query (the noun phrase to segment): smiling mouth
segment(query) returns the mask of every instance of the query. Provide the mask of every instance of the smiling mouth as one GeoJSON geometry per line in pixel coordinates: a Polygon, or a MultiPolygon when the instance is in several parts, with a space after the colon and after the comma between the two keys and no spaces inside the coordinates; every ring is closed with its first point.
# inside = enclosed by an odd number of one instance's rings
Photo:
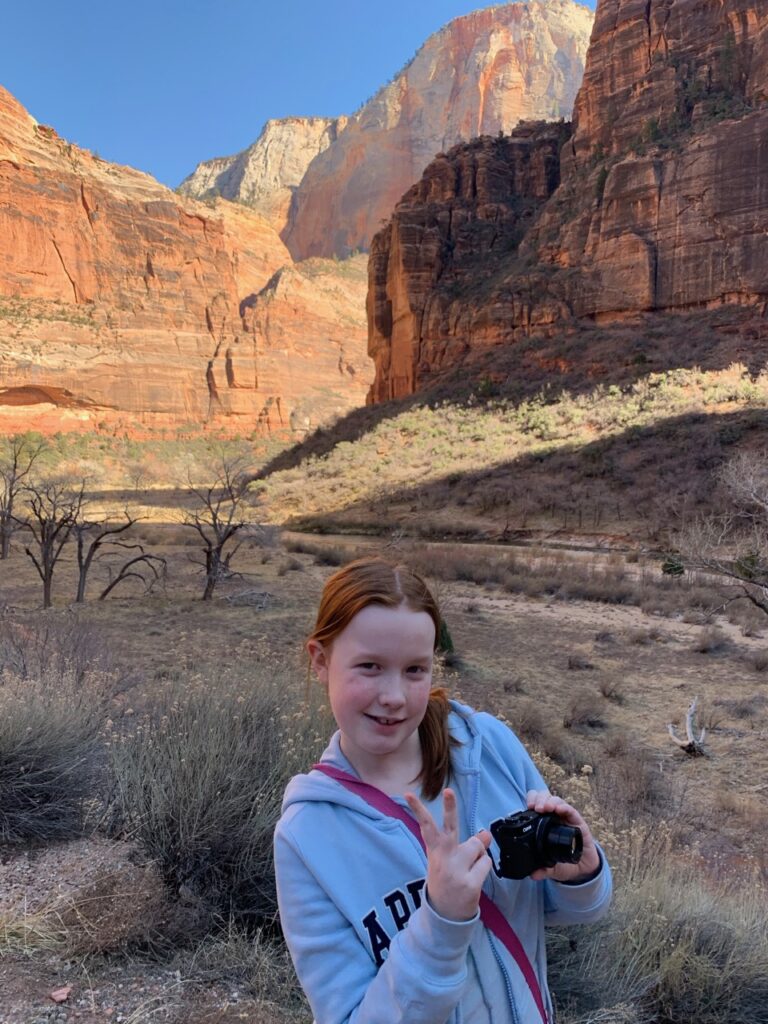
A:
{"type": "Polygon", "coordinates": [[[366,717],[381,725],[390,726],[396,725],[401,723],[404,719],[398,719],[379,716],[367,715],[366,717]]]}

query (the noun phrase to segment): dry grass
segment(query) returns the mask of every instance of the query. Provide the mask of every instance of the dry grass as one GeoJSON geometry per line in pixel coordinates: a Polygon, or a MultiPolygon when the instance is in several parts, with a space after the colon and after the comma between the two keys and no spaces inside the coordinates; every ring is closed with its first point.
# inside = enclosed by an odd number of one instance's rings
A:
{"type": "Polygon", "coordinates": [[[675,857],[670,849],[659,851],[641,840],[624,864],[617,865],[619,880],[613,912],[606,922],[584,929],[576,950],[570,949],[566,936],[551,945],[551,975],[554,991],[561,993],[566,1021],[583,1020],[581,1013],[624,1002],[639,1009],[639,1019],[677,1024],[735,1024],[746,1021],[756,1024],[768,1022],[768,934],[765,928],[764,906],[768,894],[758,878],[743,878],[713,885],[703,876],[700,863],[675,857]]]}
{"type": "Polygon", "coordinates": [[[24,906],[0,911],[0,956],[16,952],[28,955],[42,951],[52,953],[65,953],[67,946],[67,936],[55,911],[42,909],[29,914],[24,906]]]}
{"type": "Polygon", "coordinates": [[[262,933],[248,934],[229,923],[229,927],[215,935],[208,936],[195,946],[179,955],[172,963],[185,980],[235,984],[252,998],[256,1004],[250,1011],[252,1015],[264,1014],[264,1019],[278,1021],[283,1024],[309,1024],[311,1013],[300,989],[297,985],[291,961],[285,947],[262,933]]]}

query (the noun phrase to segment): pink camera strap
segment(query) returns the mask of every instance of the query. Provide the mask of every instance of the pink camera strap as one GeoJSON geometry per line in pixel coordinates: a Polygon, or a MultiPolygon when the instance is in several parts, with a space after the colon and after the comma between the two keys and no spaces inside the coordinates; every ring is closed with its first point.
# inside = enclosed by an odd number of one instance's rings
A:
{"type": "MultiPolygon", "coordinates": [[[[518,937],[497,906],[485,893],[481,893],[479,902],[480,918],[483,923],[502,943],[516,962],[528,985],[542,1020],[543,1024],[550,1024],[540,988],[532,965],[518,937]]],[[[380,790],[344,771],[332,766],[318,763],[312,767],[338,782],[346,788],[360,796],[369,804],[384,814],[401,821],[415,837],[426,853],[426,848],[418,823],[403,807],[380,790]]]]}

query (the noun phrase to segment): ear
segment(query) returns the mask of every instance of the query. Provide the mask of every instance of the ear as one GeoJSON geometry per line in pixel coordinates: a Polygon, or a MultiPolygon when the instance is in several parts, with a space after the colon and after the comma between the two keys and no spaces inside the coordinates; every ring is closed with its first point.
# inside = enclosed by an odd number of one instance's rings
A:
{"type": "Polygon", "coordinates": [[[329,654],[319,641],[313,639],[308,641],[307,648],[312,668],[321,684],[328,685],[329,654]]]}

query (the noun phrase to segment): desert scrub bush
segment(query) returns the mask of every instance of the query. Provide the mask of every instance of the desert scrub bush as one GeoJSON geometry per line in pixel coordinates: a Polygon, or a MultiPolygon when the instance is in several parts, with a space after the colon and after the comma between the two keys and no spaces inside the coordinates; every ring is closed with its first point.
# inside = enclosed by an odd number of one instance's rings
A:
{"type": "Polygon", "coordinates": [[[315,709],[301,703],[296,688],[277,666],[263,661],[246,679],[199,675],[168,689],[136,729],[112,745],[115,779],[114,830],[133,837],[158,864],[170,888],[196,903],[205,926],[229,919],[250,929],[274,925],[276,906],[271,838],[279,814],[283,791],[288,778],[297,771],[307,769],[319,755],[330,732],[315,709]]]}
{"type": "Polygon", "coordinates": [[[657,817],[665,813],[670,814],[676,809],[674,805],[675,797],[669,775],[662,772],[659,767],[659,758],[652,750],[639,744],[628,734],[619,732],[612,737],[603,746],[604,755],[596,765],[592,778],[593,793],[604,814],[609,817],[614,825],[624,828],[636,820],[657,817]]]}
{"type": "Polygon", "coordinates": [[[768,697],[763,694],[755,694],[750,697],[732,699],[726,698],[718,698],[713,701],[714,706],[723,708],[731,718],[744,721],[748,721],[758,717],[762,709],[768,705],[768,697]]]}
{"type": "Polygon", "coordinates": [[[300,560],[294,557],[289,557],[280,563],[277,568],[276,572],[279,577],[281,577],[292,571],[304,572],[304,565],[300,560]]]}
{"type": "MultiPolygon", "coordinates": [[[[572,934],[555,932],[549,940],[549,980],[569,1018],[594,1019],[598,1009],[625,1003],[637,1006],[636,1020],[681,1024],[768,1024],[768,932],[765,927],[766,890],[757,877],[748,876],[718,882],[707,876],[705,866],[690,855],[683,860],[639,834],[625,838],[624,856],[615,864],[619,878],[612,912],[602,922],[580,929],[578,941],[571,943],[572,934]]],[[[657,834],[662,830],[660,821],[654,828],[657,834]]]]}
{"type": "Polygon", "coordinates": [[[694,652],[705,654],[717,654],[724,653],[732,646],[726,634],[721,630],[716,627],[706,627],[702,631],[691,646],[694,652]]]}
{"type": "Polygon", "coordinates": [[[605,724],[601,707],[596,695],[589,691],[584,690],[573,695],[568,702],[563,715],[563,726],[567,729],[576,729],[603,728],[605,724]]]}
{"type": "Polygon", "coordinates": [[[649,628],[638,628],[630,630],[628,637],[629,643],[641,646],[649,644],[653,642],[661,642],[664,638],[663,634],[656,626],[649,628]]]}
{"type": "Polygon", "coordinates": [[[312,555],[316,563],[320,565],[337,566],[342,565],[356,557],[358,553],[354,547],[347,547],[342,544],[335,544],[295,537],[283,540],[283,548],[288,552],[302,553],[312,555]]]}
{"type": "Polygon", "coordinates": [[[598,690],[605,699],[620,705],[624,703],[626,699],[626,694],[620,681],[612,677],[605,677],[598,682],[598,690]]]}
{"type": "Polygon", "coordinates": [[[567,668],[572,671],[589,671],[594,669],[595,665],[586,656],[576,653],[575,653],[568,656],[567,663],[567,668]]]}
{"type": "Polygon", "coordinates": [[[84,829],[89,806],[98,799],[104,778],[104,743],[102,732],[106,718],[105,692],[94,685],[83,685],[71,676],[64,675],[57,678],[55,687],[47,678],[21,678],[6,672],[0,680],[0,844],[59,841],[81,835],[84,829]]]}
{"type": "Polygon", "coordinates": [[[530,699],[524,699],[516,702],[510,714],[511,721],[516,732],[529,741],[540,742],[546,733],[548,726],[543,712],[539,703],[530,699]]]}

